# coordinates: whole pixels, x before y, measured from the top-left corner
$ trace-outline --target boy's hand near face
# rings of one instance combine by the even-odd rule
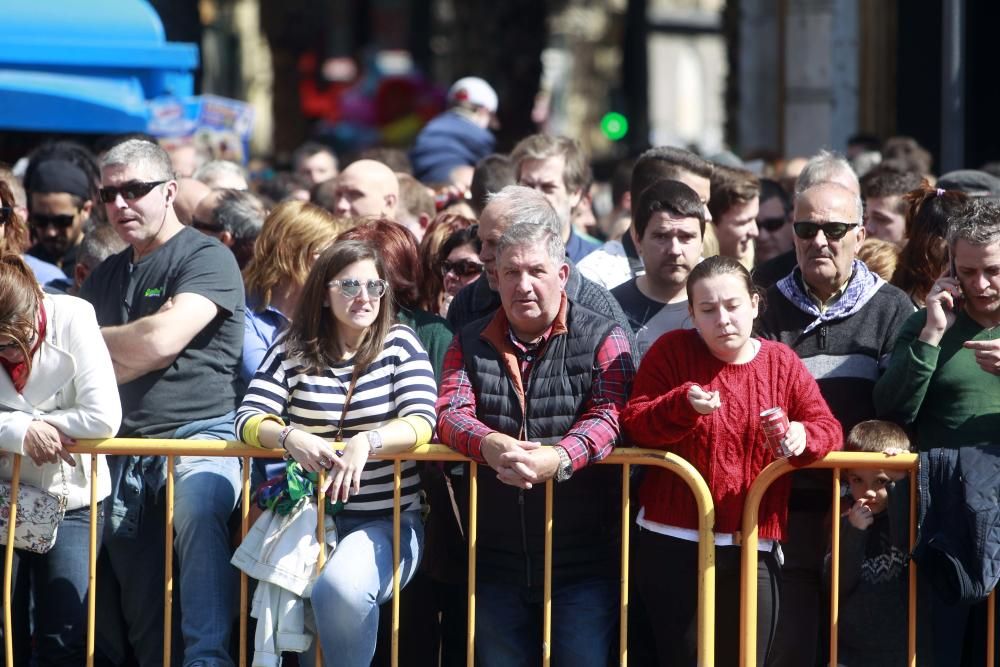
[[[870,492],[872,496],[858,499],[850,509],[847,515],[851,525],[860,530],[866,530],[873,524],[874,518],[869,502],[874,499],[875,494]]]

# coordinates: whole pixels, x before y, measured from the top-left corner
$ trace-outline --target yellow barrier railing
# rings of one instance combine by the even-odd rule
[[[909,471],[910,478],[910,551],[915,544],[917,529],[917,500],[919,492],[916,479],[917,455],[910,453],[889,457],[881,454],[834,452],[804,468],[833,469],[831,496],[833,515],[831,531],[831,555],[829,664],[836,665],[838,653],[840,529],[841,468],[876,468]],[[754,481],[746,497],[743,519],[743,544],[741,568],[740,663],[742,667],[752,667],[755,661],[756,647],[756,613],[751,613],[757,606],[756,552],[758,540],[757,524],[760,502],[772,483],[782,476],[797,469],[784,458],[767,466]],[[917,605],[916,582],[916,564],[910,561],[909,568],[907,665],[916,667],[916,621]],[[990,630],[987,634],[987,666],[994,665],[994,633]],[[993,628],[994,593],[990,593],[988,605],[988,628]]]
[[[694,495],[699,513],[698,585],[698,665],[712,667],[714,662],[715,555],[713,535],[714,507],[709,489],[698,471],[687,461],[669,452],[620,447],[600,463],[622,466],[620,642],[619,662],[624,667],[627,663],[629,530],[631,522],[629,477],[632,465],[651,465],[671,470],[686,482]],[[166,505],[166,564],[164,574],[164,664],[171,664],[174,456],[216,456],[243,458],[241,535],[245,537],[249,529],[251,458],[281,458],[281,450],[263,450],[232,442],[183,440],[110,439],[102,441],[79,441],[73,452],[106,455],[167,456]],[[470,462],[468,549],[468,615],[466,655],[469,667],[474,664],[476,555],[477,547],[477,464],[443,445],[425,445],[404,453],[376,458],[394,461],[392,641],[391,663],[398,665],[400,568],[400,519],[401,463],[406,460]],[[543,637],[540,649],[545,667],[550,664],[553,481],[546,482],[545,542],[545,575],[543,587]],[[91,501],[87,649],[87,666],[92,667],[95,649],[96,597],[96,484],[91,484]],[[10,605],[14,521],[9,523],[3,579],[4,637],[6,664],[13,664],[13,653]],[[240,667],[246,666],[248,595],[248,577],[241,572],[240,593]],[[20,456],[15,456],[12,479],[11,517],[16,516],[17,487],[20,475]],[[319,567],[325,562],[324,503],[319,503],[318,536],[321,547]],[[91,458],[92,480],[97,478],[97,456]],[[316,639],[316,665],[321,664],[321,653]]]

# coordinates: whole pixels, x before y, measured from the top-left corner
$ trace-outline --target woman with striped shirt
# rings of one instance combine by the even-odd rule
[[[311,597],[319,637],[327,665],[369,665],[375,651],[379,606],[391,596],[393,468],[391,461],[368,461],[371,454],[401,452],[431,440],[436,392],[431,363],[412,330],[393,321],[392,295],[381,258],[370,245],[357,241],[338,241],[319,257],[303,289],[301,300],[287,332],[269,350],[254,377],[237,415],[237,430],[247,444],[268,448],[282,448],[308,472],[328,471],[325,490],[333,501],[344,500],[344,508],[335,517],[340,542],[315,583]],[[403,463],[400,567],[404,585],[416,570],[424,544],[415,463]],[[331,442],[343,443],[343,449],[331,447]]]

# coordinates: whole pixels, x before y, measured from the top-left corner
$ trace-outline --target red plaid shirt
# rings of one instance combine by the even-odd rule
[[[625,405],[635,373],[631,348],[624,330],[616,325],[595,352],[597,372],[594,378],[591,394],[584,404],[581,416],[557,444],[569,455],[574,471],[604,458],[612,451],[619,434],[619,412]],[[459,452],[485,464],[480,449],[483,438],[495,431],[476,418],[476,394],[466,371],[459,339],[456,335],[445,356],[437,405],[438,417],[438,434],[442,442]],[[553,329],[547,330],[538,344],[529,347],[515,338],[508,326],[506,330],[519,359],[521,386],[525,387],[536,357],[533,351],[541,349],[548,341]],[[506,434],[516,437],[520,434]]]

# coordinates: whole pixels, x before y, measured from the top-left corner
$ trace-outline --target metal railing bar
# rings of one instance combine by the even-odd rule
[[[96,616],[96,580],[98,551],[97,547],[98,529],[97,494],[98,464],[99,458],[93,454],[90,458],[90,510],[89,533],[87,608],[86,661],[87,667],[93,667],[95,658]]]
[[[543,667],[549,667],[551,662],[551,654],[552,606],[551,600],[552,588],[553,507],[554,481],[550,479],[545,484],[544,544],[543,597],[542,648],[542,661]]]
[[[240,610],[239,643],[239,667],[246,667],[247,655],[249,592],[248,575],[240,569]],[[251,457],[242,457],[241,511],[241,543],[247,536],[249,529],[249,522],[251,487],[250,477]]]
[[[166,461],[166,472],[165,545],[164,587],[164,626],[163,665],[171,665],[171,660],[173,589],[173,530],[174,508],[175,475],[174,468],[175,456],[169,455]]]
[[[3,616],[5,665],[14,665],[12,617],[10,607],[15,535],[21,465],[21,455],[14,455],[11,483],[11,493],[8,510],[7,542],[5,546],[5,554],[3,582]]]
[[[620,597],[619,659],[620,667],[627,667],[628,659],[628,621],[629,599],[629,564],[631,517],[630,503],[631,477],[631,464],[622,464],[622,483],[621,492],[622,496],[621,511],[621,574]]]

